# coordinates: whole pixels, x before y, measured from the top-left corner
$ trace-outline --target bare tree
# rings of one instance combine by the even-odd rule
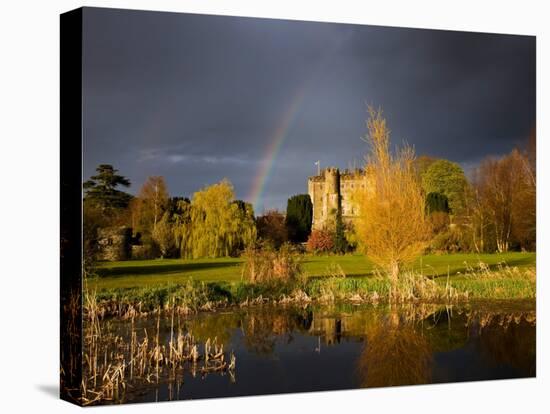
[[[528,156],[515,148],[511,153],[499,159],[490,158],[483,160],[476,172],[478,178],[475,184],[477,193],[479,194],[480,210],[484,211],[493,230],[497,251],[502,252],[508,251],[511,242],[515,241],[523,246],[527,246],[532,242],[534,243],[536,220],[536,189],[534,172],[531,168]]]
[[[168,204],[169,196],[166,184],[162,176],[149,176],[141,188],[136,201],[132,204],[133,214],[133,220],[137,223],[136,227],[143,231],[151,232],[155,229],[157,224],[160,220]]]
[[[366,190],[360,190],[355,196],[358,202],[359,218],[356,228],[359,241],[370,259],[388,272],[394,290],[397,283],[400,271],[403,265],[410,262],[420,255],[431,238],[431,227],[425,211],[425,201],[414,163],[414,150],[406,145],[396,151],[393,156],[390,150],[390,132],[380,109],[376,110],[368,107],[369,118],[367,122],[368,133],[365,139],[370,144],[370,151],[366,158]]]

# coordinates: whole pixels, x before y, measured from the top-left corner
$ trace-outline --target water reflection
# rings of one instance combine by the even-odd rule
[[[402,385],[421,384],[429,383],[431,379],[432,351],[430,342],[426,336],[414,326],[414,322],[402,317],[396,309],[391,309],[389,313],[379,320],[377,324],[367,325],[367,339],[363,348],[357,364],[361,387],[376,387]]]
[[[193,376],[191,371],[183,370],[174,377],[167,377],[136,395],[128,394],[126,400],[139,401],[213,397],[405,385],[535,376],[536,348],[535,332],[536,322],[534,302],[499,304],[475,304],[457,307],[423,304],[395,306],[350,306],[266,307],[249,308],[177,318],[174,328],[190,334],[201,343],[213,337],[229,351],[234,351],[237,361],[235,377],[215,375]],[[121,337],[129,334],[128,322],[107,323],[110,330]],[[160,323],[160,337],[167,341],[170,336],[170,319],[165,317]],[[155,321],[141,320],[137,329],[151,329]]]

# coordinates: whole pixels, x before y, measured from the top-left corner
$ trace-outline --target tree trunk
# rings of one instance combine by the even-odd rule
[[[391,300],[397,296],[397,285],[399,274],[399,264],[397,261],[393,261],[390,266],[390,282],[391,286],[390,293],[390,300]]]

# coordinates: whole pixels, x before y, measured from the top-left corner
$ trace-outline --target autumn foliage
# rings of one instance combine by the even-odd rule
[[[475,170],[471,200],[472,210],[472,226],[477,250],[483,251],[495,249],[499,252],[506,252],[511,248],[513,242],[523,248],[534,249],[536,236],[536,182],[534,161],[530,160],[529,154],[514,149],[511,153],[499,159],[489,158],[482,161],[479,167]]]
[[[356,230],[360,245],[371,260],[387,271],[394,286],[403,265],[413,260],[421,254],[431,236],[431,227],[425,211],[425,199],[414,165],[414,150],[408,146],[401,147],[393,155],[390,150],[390,132],[381,111],[369,107],[369,118],[367,122],[368,133],[366,140],[370,146],[370,151],[366,158],[366,168],[369,185],[366,190],[358,190],[356,195],[359,211],[359,219],[356,226]]]
[[[319,229],[312,231],[306,245],[308,251],[315,253],[325,253],[333,251],[334,247],[334,234],[327,230]]]

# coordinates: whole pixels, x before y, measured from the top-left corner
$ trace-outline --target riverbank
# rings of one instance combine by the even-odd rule
[[[159,310],[175,308],[178,312],[186,314],[234,306],[243,306],[266,303],[275,304],[293,303],[297,304],[346,302],[353,303],[413,303],[418,302],[441,303],[463,303],[473,300],[508,300],[536,298],[536,271],[534,266],[513,267],[503,264],[496,268],[480,263],[477,267],[467,266],[465,271],[438,277],[430,277],[411,271],[402,274],[396,291],[392,296],[389,281],[382,276],[350,277],[343,272],[321,277],[305,277],[290,282],[268,283],[248,283],[244,281],[217,281],[207,282],[190,277],[181,283],[168,283],[156,286],[138,287],[120,287],[99,289],[101,278],[87,282],[84,291],[85,297],[84,304],[85,310],[91,306],[102,316],[126,317],[144,315]]]

